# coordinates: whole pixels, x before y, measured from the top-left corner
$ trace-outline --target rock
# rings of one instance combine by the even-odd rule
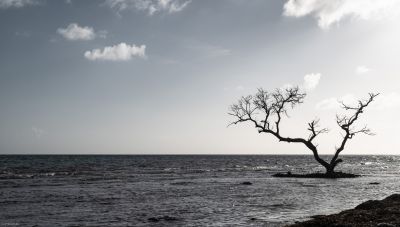
[[[366,210],[374,209],[382,207],[382,205],[383,205],[381,201],[377,200],[370,200],[368,201],[367,201],[355,207],[355,209]]]
[[[397,227],[395,225],[387,223],[378,223],[377,227]]]
[[[148,218],[148,221],[152,222],[167,221],[176,221],[180,220],[178,218],[166,215],[165,216],[159,217],[152,217]]]
[[[168,216],[163,216],[163,220],[168,221],[177,221],[178,219],[179,218]]]
[[[148,221],[153,222],[157,222],[161,221],[157,218],[155,217],[152,217],[148,218]]]
[[[323,215],[313,216],[311,220],[306,221],[297,223],[289,226],[292,227],[342,227],[346,226],[357,227],[393,227],[400,226],[400,194],[394,194],[382,200],[370,200],[363,203],[359,205],[353,209],[343,211],[337,214],[327,215]]]
[[[324,173],[318,173],[300,174],[294,174],[289,171],[286,173],[277,173],[272,175],[273,177],[290,178],[330,178],[334,179],[339,178],[353,178],[360,177],[360,175],[352,174],[350,173],[336,172],[332,174],[328,175]]]
[[[252,185],[252,183],[248,181],[244,181],[246,182],[243,182],[240,184],[245,185]]]
[[[393,194],[391,195],[382,201],[386,201],[399,202],[400,204],[400,194]]]

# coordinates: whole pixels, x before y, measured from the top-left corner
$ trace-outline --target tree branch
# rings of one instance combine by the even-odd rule
[[[303,103],[306,94],[301,92],[298,87],[292,87],[284,90],[278,89],[274,93],[270,93],[260,88],[254,96],[250,96],[242,97],[238,102],[238,103],[231,106],[229,114],[237,118],[236,120],[229,125],[248,121],[252,122],[260,134],[261,132],[271,134],[276,137],[279,141],[291,143],[301,143],[303,144],[312,151],[316,160],[326,167],[330,164],[319,157],[316,146],[312,142],[317,135],[327,132],[326,128],[320,129],[318,127],[318,120],[315,120],[309,123],[309,130],[312,132],[308,139],[285,137],[280,134],[280,124],[283,116],[287,116],[288,109],[293,108],[297,105]],[[270,122],[275,122],[275,129],[272,128]],[[256,116],[262,116],[260,120],[256,119]]]
[[[316,119],[309,123],[308,124],[309,128],[307,129],[312,133],[309,136],[308,141],[311,142],[320,134],[329,132],[329,130],[328,128],[324,128],[318,129],[319,127],[319,119]]]
[[[339,126],[345,133],[342,141],[339,147],[336,148],[336,151],[330,163],[335,165],[340,161],[337,159],[340,153],[344,148],[348,140],[353,138],[357,134],[362,133],[368,135],[374,135],[368,127],[367,129],[367,125],[360,129],[355,129],[353,125],[359,118],[360,114],[362,114],[364,110],[380,93],[373,94],[375,93],[369,93],[369,98],[363,101],[359,99],[357,106],[351,106],[347,105],[342,102],[342,108],[346,110],[351,110],[356,111],[350,116],[342,116],[336,115],[336,121]]]

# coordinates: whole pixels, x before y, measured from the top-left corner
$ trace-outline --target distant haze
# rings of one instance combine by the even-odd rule
[[[0,2],[0,154],[250,154],[310,154],[302,144],[285,144],[268,135],[259,134],[251,124],[244,124],[227,127],[232,118],[227,114],[229,106],[242,96],[255,93],[259,86],[268,90],[298,85],[308,93],[305,103],[289,112],[290,118],[282,121],[282,136],[308,137],[307,122],[319,117],[322,126],[330,128],[331,132],[318,138],[319,149],[322,154],[331,154],[340,141],[340,132],[335,123],[335,114],[339,112],[337,99],[350,103],[360,98],[366,98],[369,91],[382,93],[376,102],[363,113],[358,125],[362,127],[367,123],[376,136],[359,136],[350,141],[342,154],[399,154],[400,141],[398,137],[400,106],[400,1],[382,0],[348,1],[266,0],[96,0],[78,1],[15,0]]]

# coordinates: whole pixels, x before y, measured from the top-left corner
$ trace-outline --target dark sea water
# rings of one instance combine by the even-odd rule
[[[290,171],[302,173],[322,170],[315,162],[312,156],[273,156],[269,155],[227,156],[12,156],[0,156],[0,226],[280,226],[318,214],[329,214],[353,207],[361,202],[371,199],[381,199],[400,190],[400,156],[343,156],[344,162],[338,168],[344,171],[364,175],[355,179],[288,179],[270,177],[273,173]],[[242,185],[247,180],[253,185]],[[379,182],[374,185],[370,182]]]

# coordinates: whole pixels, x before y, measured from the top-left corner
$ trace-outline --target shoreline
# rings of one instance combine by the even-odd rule
[[[359,205],[352,209],[342,211],[339,213],[328,215],[321,215],[311,216],[310,220],[299,222],[292,224],[286,225],[286,227],[356,227],[393,227],[400,226],[400,194],[393,194],[381,200],[369,200]]]

